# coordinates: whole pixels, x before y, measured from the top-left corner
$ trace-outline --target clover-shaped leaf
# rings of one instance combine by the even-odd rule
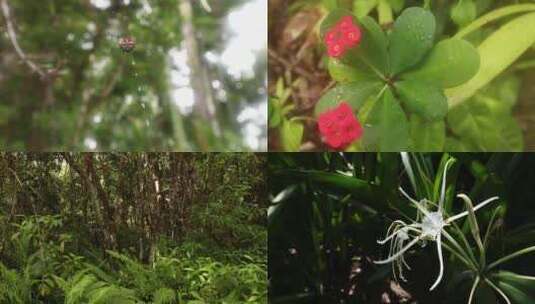
[[[443,120],[431,121],[427,121],[423,119],[417,115],[411,115],[410,120],[410,133],[412,141],[411,146],[411,150],[418,151],[442,151],[444,147],[445,139],[445,123]]]
[[[394,23],[392,32],[389,36],[389,50],[391,70],[392,74],[397,74],[415,65],[422,60],[422,59],[433,46],[434,37],[436,25],[435,24],[435,19],[431,12],[418,7],[412,7],[404,10]]]
[[[355,62],[352,64],[347,64],[338,59],[333,58],[329,58],[328,63],[328,69],[331,76],[333,80],[343,83],[347,82],[364,81],[369,81],[377,78],[377,76],[369,66],[360,61]]]
[[[360,21],[362,28],[363,35],[362,36],[362,40],[358,52],[360,52],[362,60],[369,64],[374,68],[382,73],[383,75],[389,73],[387,44],[388,44],[387,38],[382,30],[375,20],[369,17],[363,17]]]
[[[315,107],[315,112],[316,116],[326,111],[339,105],[343,101],[349,103],[353,109],[357,109],[361,107],[368,97],[378,92],[381,86],[381,83],[377,81],[358,81],[360,82],[345,83],[334,87],[321,97]]]
[[[387,89],[381,99],[377,100],[372,110],[368,115],[365,123],[364,138],[364,144],[368,150],[381,151],[407,151],[409,134],[407,119],[403,110],[395,99],[390,89]]]
[[[448,109],[447,100],[441,89],[439,89],[431,84],[424,81],[405,80],[397,83],[396,84],[400,98],[407,109],[412,112],[420,115],[426,119],[429,120],[441,119],[445,117]]]
[[[443,88],[450,88],[461,84],[469,80],[476,74],[479,69],[479,55],[476,49],[467,41],[459,39],[447,39],[438,43],[432,50],[418,69],[407,73],[403,78],[412,79],[422,79],[433,83]]]

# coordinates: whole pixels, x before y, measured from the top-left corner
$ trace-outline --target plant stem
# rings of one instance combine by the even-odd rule
[[[442,244],[443,248],[447,250],[462,261],[465,265],[473,271],[477,273],[478,271],[474,266],[468,259],[458,252],[444,242]]]
[[[454,222],[452,222],[455,231],[457,235],[459,235],[463,244],[466,248],[465,249],[469,254],[471,259],[474,263],[477,261],[475,256],[472,251],[469,243],[467,239],[462,231],[458,225]]]
[[[476,271],[478,271],[477,262],[473,257],[471,254],[470,258],[454,238],[448,233],[444,230],[443,229],[442,233],[451,244],[458,250],[460,254],[468,260],[472,262],[472,266],[471,268]],[[469,252],[471,251],[469,250],[468,250]]]
[[[473,296],[477,287],[478,284],[480,280],[480,278],[478,275],[475,280],[473,285],[472,286],[469,296],[468,304],[471,304],[472,302]]]
[[[507,304],[511,304],[511,301],[509,299],[501,289],[497,286],[490,280],[486,278],[485,277],[485,282],[500,294],[505,300]]]

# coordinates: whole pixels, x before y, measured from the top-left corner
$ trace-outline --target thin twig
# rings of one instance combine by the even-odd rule
[[[308,80],[311,81],[316,81],[315,77],[308,72],[304,69],[291,63],[287,60],[278,55],[275,51],[270,48],[269,50],[268,48],[268,55],[276,61],[283,65],[287,70],[292,70],[296,73],[304,77]]]
[[[207,1],[208,0],[200,0],[202,6],[207,12],[211,12],[212,11],[210,6]]]
[[[30,68],[34,72],[39,74],[43,80],[47,74],[36,64],[28,58],[19,45],[17,40],[16,33],[14,29],[13,23],[10,16],[9,7],[6,0],[0,0],[0,4],[4,17],[6,21],[8,35],[15,50],[18,55]]]

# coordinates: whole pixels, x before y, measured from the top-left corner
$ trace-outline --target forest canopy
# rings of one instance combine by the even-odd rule
[[[240,303],[267,303],[267,235],[264,209],[267,205],[264,173],[265,161],[263,155],[245,154],[122,154],[118,153],[92,154],[45,154],[1,153],[0,158],[0,303]]]
[[[237,151],[266,149],[266,95],[265,91],[266,63],[265,56],[266,38],[259,34],[253,42],[246,33],[264,31],[266,21],[261,19],[251,24],[250,20],[265,15],[265,4],[257,0],[233,0],[203,1],[208,5],[203,7],[200,1],[192,0],[149,1],[145,0],[96,0],[78,1],[56,0],[37,1],[29,0],[2,0],[0,14],[0,144],[3,150],[58,151],[106,151],[110,150],[133,151]]]

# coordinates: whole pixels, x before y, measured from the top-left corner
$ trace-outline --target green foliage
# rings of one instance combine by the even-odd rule
[[[381,87],[381,83],[377,81],[361,81],[359,82],[350,82],[341,84],[330,90],[320,98],[315,108],[315,114],[317,116],[326,111],[336,107],[343,101],[348,102],[354,109],[360,109],[363,105],[365,101]]]
[[[508,67],[529,48],[535,43],[535,13],[528,13],[510,21],[498,30],[493,33],[479,45],[478,50],[481,60],[481,66],[477,74],[471,80],[464,84],[446,91],[451,107],[459,103],[466,100],[475,94],[475,92],[485,86]]]
[[[169,288],[160,288],[154,292],[153,297],[154,304],[170,304],[177,303],[177,292]]]
[[[502,87],[504,79],[529,84],[532,80],[534,33],[535,5],[514,1],[460,0],[435,3],[431,1],[416,2],[384,0],[356,0],[323,2],[326,13],[319,27],[319,50],[325,55],[324,34],[344,16],[352,16],[362,31],[360,44],[337,58],[323,57],[320,66],[325,66],[335,85],[327,81],[320,97],[314,105],[313,119],[345,100],[351,105],[365,131],[363,137],[347,147],[347,151],[385,151],[378,144],[377,133],[366,135],[366,129],[373,130],[390,123],[381,121],[389,115],[376,116],[383,111],[373,107],[383,107],[383,96],[388,88],[406,118],[395,122],[401,130],[410,129],[409,136],[403,137],[404,142],[391,144],[419,152],[421,148],[439,151],[518,151],[525,148],[531,149],[532,144],[524,144],[524,140],[531,140],[529,118],[533,114],[528,106],[531,94],[527,85],[515,87],[513,105],[519,100],[524,101],[518,106],[512,106],[505,110],[498,104],[509,105],[511,100],[496,94],[494,87]],[[313,143],[319,149],[326,148],[316,127],[295,130],[300,136],[287,135],[293,131],[287,128],[284,138],[307,140],[307,147]],[[436,128],[418,133],[414,127],[417,121]],[[287,119],[303,119],[288,114]],[[293,144],[292,148],[303,148],[303,145]],[[514,111],[521,107],[523,111]]]
[[[94,275],[85,271],[81,271],[74,276],[64,285],[65,293],[65,303],[68,304],[82,303],[101,304],[121,303],[123,304],[138,303],[139,300],[134,296],[134,291],[132,290],[120,287],[109,282],[104,281],[98,278]]]
[[[452,155],[439,153],[414,154],[376,153],[317,153],[296,155],[281,154],[270,156],[270,191],[273,198],[268,214],[270,282],[270,301],[274,303],[380,303],[386,292],[392,302],[453,303],[531,303],[534,299],[535,273],[532,268],[535,255],[535,236],[532,222],[535,218],[535,210],[532,203],[535,193],[532,185],[534,158],[531,154],[479,153],[456,153]],[[446,227],[457,246],[443,247],[445,271],[440,285],[430,293],[429,287],[437,276],[436,245],[417,246],[404,254],[411,269],[405,272],[406,282],[400,279],[396,282],[390,265],[377,265],[371,262],[384,256],[377,243],[384,235],[393,219],[409,223],[418,217],[418,213],[398,190],[402,186],[417,202],[427,198],[433,203],[439,201],[444,167],[451,157],[455,158],[446,177],[444,207],[443,213],[446,217],[466,210],[470,213],[458,225],[454,222]],[[455,199],[457,193],[465,193],[476,202],[495,196],[499,197],[494,206],[479,209],[474,217],[473,203]],[[400,293],[390,293],[393,285]],[[340,293],[341,289],[353,291]]]
[[[369,114],[365,128],[364,135],[364,141],[368,150],[394,151],[402,151],[407,149],[408,145],[408,125],[406,117],[401,107],[395,100],[391,92],[388,88],[387,91],[380,100],[378,100]]]
[[[6,304],[9,303],[17,304],[30,303],[32,298],[32,282],[28,276],[24,274],[21,274],[15,270],[11,270],[4,266],[0,261],[0,303]]]
[[[422,63],[420,68],[406,75],[407,79],[415,78],[428,81],[441,88],[447,88],[456,86],[462,84],[474,76],[477,72],[479,68],[479,57],[471,44],[464,40],[452,38],[440,41],[433,49]]]
[[[266,205],[264,156],[251,154],[107,154],[34,154],[0,153],[0,304],[77,303],[174,303],[267,303],[267,282],[265,213],[262,207]],[[108,222],[107,211],[111,214],[112,222]]]
[[[341,60],[330,59],[329,70],[334,79],[342,83],[332,89],[321,98],[315,108],[316,116],[343,101],[347,101],[358,111],[370,96],[377,100],[371,111],[367,113],[363,122],[366,127],[361,145],[365,150],[392,151],[417,148],[422,139],[414,138],[421,133],[409,132],[408,113],[412,113],[431,124],[439,126],[445,117],[448,110],[448,104],[443,89],[464,83],[475,75],[479,66],[479,57],[474,47],[468,42],[458,39],[446,39],[434,45],[436,27],[435,18],[431,12],[417,7],[404,10],[394,23],[393,27],[387,39],[385,34],[373,19],[365,16],[359,20],[362,26],[363,38],[362,43],[354,50],[348,51]],[[320,30],[322,34],[343,16],[350,14],[342,10],[334,10],[324,19]],[[443,135],[439,134],[437,138],[428,137],[425,141],[433,141],[434,149],[443,150]],[[440,131],[445,132],[445,128],[435,128],[435,134]],[[383,97],[386,92],[390,92],[392,97]],[[398,106],[401,101],[403,108]]]
[[[430,12],[420,8],[412,7],[404,10],[394,23],[392,31],[389,36],[389,57],[391,65],[391,70],[392,74],[396,75],[419,63],[433,46],[435,31],[435,18]]]
[[[234,75],[222,60],[204,61],[210,80],[219,83],[213,92],[216,115],[213,119],[219,122],[224,135],[217,137],[210,128],[196,130],[195,125],[209,125],[202,115],[177,106],[187,103],[174,95],[176,83],[171,84],[171,76],[179,74],[189,83],[186,62],[174,67],[170,57],[184,48],[184,19],[180,15],[180,0],[159,1],[148,4],[140,1],[108,1],[104,2],[51,0],[44,4],[29,0],[7,1],[15,34],[7,34],[6,21],[2,13],[2,35],[0,39],[3,60],[0,64],[0,95],[2,99],[0,109],[0,146],[2,150],[61,151],[92,151],[125,150],[147,151],[250,150],[242,136],[244,124],[236,120],[241,111],[257,104],[264,94],[257,90],[265,84],[266,62],[260,50],[252,73]],[[192,18],[198,43],[198,57],[204,58],[207,53],[218,58],[231,40],[226,24],[227,17],[247,2],[243,0],[226,0],[212,3],[212,12],[203,11],[198,1],[190,1],[193,7]],[[42,77],[20,59],[11,40],[16,38],[22,50],[44,73]],[[119,48],[119,38],[130,36],[137,40],[133,52],[126,53]]]

